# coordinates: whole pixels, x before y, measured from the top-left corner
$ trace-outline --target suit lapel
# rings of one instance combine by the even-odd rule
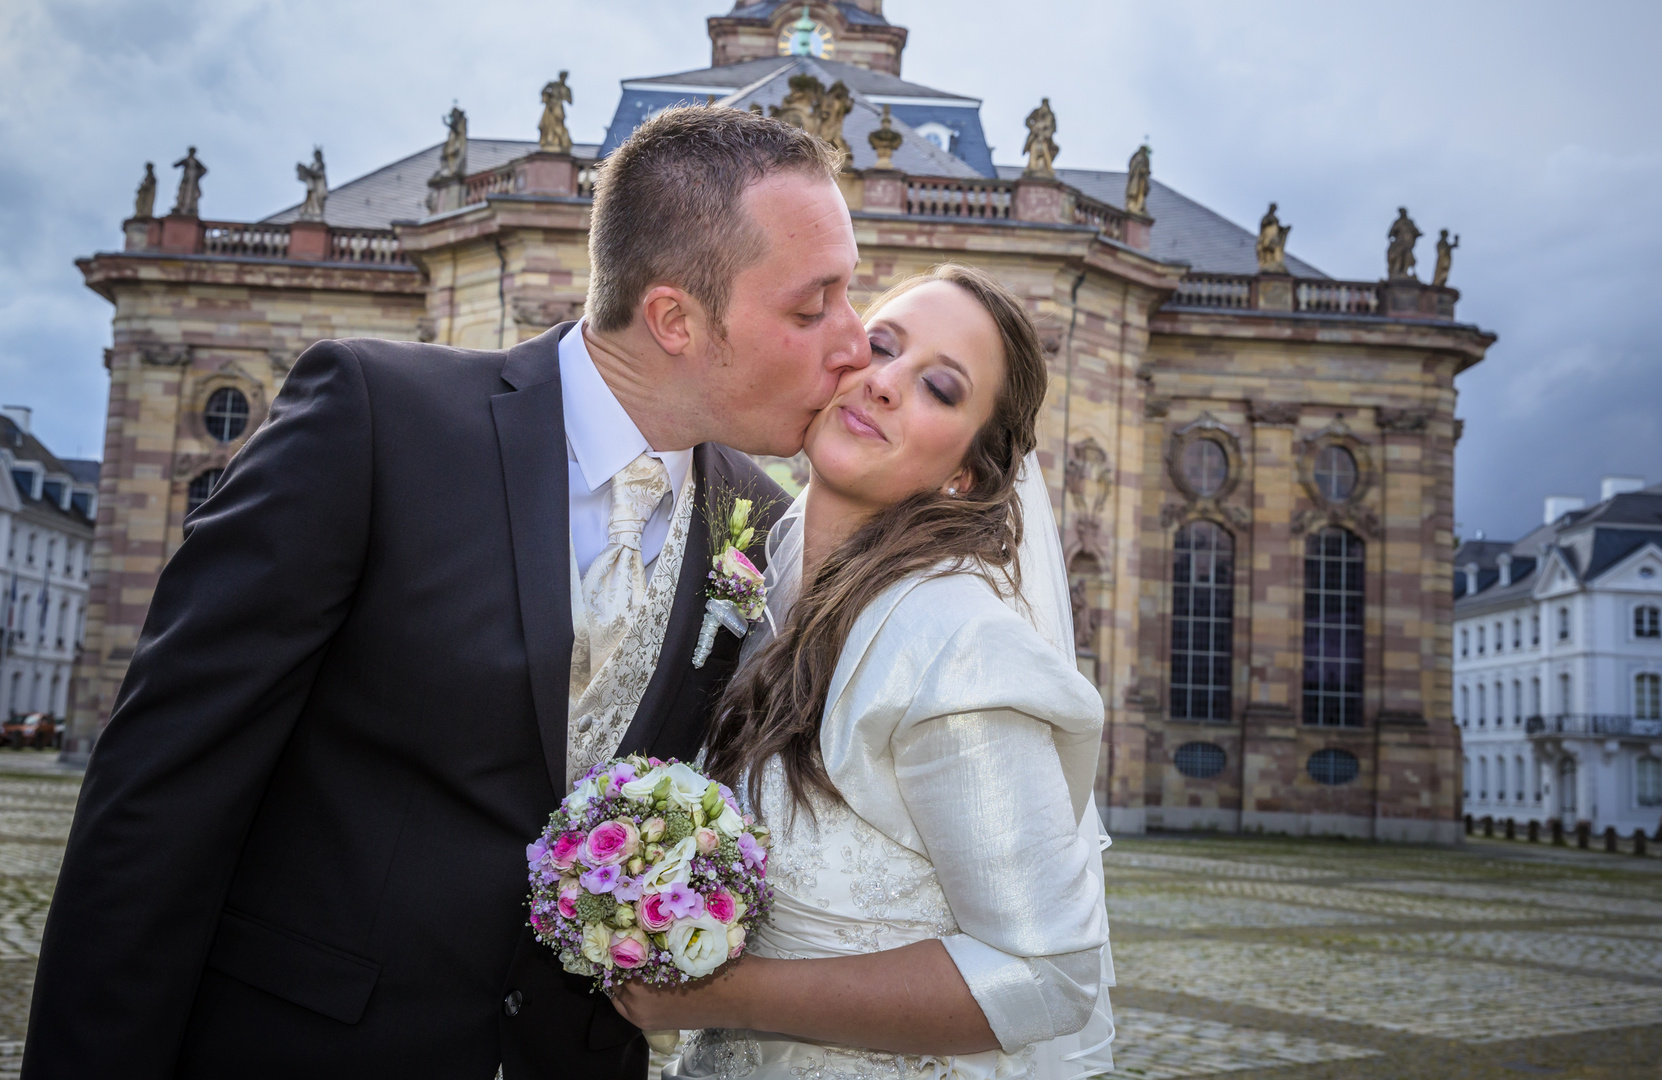
[[[698,487],[675,595],[654,675],[647,687],[619,747],[619,755],[642,752],[651,747],[668,719],[668,711],[690,671],[692,654],[702,622],[707,591],[711,554],[711,543],[705,509],[711,494],[711,485],[726,482],[720,459],[709,443],[695,447],[692,475]]]
[[[568,322],[509,350],[502,377],[514,390],[490,398],[504,477],[520,612],[534,707],[548,773],[557,795],[564,795],[569,683],[573,636],[570,594],[568,472],[558,360],[558,341],[574,324]]]

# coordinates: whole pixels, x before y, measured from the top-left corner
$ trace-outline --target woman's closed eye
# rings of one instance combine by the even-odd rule
[[[943,404],[949,407],[954,407],[958,405],[962,395],[959,387],[955,380],[934,375],[924,377],[923,382],[928,391]]]
[[[876,333],[868,335],[869,346],[875,358],[892,359],[898,355],[898,349],[893,339],[886,334]]]

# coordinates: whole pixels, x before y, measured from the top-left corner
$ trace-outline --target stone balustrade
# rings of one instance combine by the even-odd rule
[[[955,217],[985,219],[1009,219],[1011,215],[1016,184],[1010,181],[951,178],[907,177],[903,214],[914,216]]]
[[[1166,301],[1165,308],[1214,309],[1339,316],[1373,316],[1400,319],[1452,321],[1458,291],[1410,280],[1366,282],[1294,277],[1280,274],[1233,275],[1210,273],[1190,273],[1182,279],[1175,293]]]
[[[171,216],[160,219],[132,219],[125,223],[126,251],[159,254],[199,255],[233,259],[265,259],[393,266],[406,266],[411,263],[392,230],[357,228],[333,228],[322,222],[300,221],[284,224],[224,222]]]
[[[1639,718],[1627,715],[1595,714],[1563,714],[1548,717],[1534,716],[1528,718],[1525,731],[1529,735],[1559,736],[1566,735],[1607,736],[1649,738],[1662,738],[1662,719]]]

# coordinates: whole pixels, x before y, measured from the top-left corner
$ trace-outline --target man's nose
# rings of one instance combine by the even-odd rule
[[[870,344],[863,325],[851,304],[845,300],[842,306],[844,310],[837,331],[838,339],[828,359],[828,369],[840,376],[843,372],[863,369],[871,363]]]

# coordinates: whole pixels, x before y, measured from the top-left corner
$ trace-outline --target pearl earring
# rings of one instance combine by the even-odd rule
[[[958,493],[956,487],[952,487],[948,489],[949,496],[956,496]]]

